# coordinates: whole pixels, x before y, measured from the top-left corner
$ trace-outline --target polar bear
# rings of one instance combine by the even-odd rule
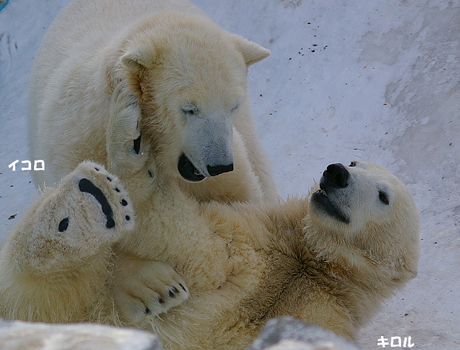
[[[249,66],[264,59],[270,54],[268,50],[239,36],[225,32],[207,18],[202,11],[185,0],[73,0],[60,14],[50,27],[37,53],[31,75],[29,97],[29,138],[31,158],[44,160],[47,170],[33,173],[36,186],[54,186],[60,178],[69,173],[83,160],[91,160],[107,166],[106,131],[112,107],[110,103],[114,88],[121,82],[128,86],[136,100],[140,103],[141,129],[144,140],[154,140],[159,161],[164,163],[180,185],[199,200],[240,201],[276,201],[278,197],[267,157],[257,136],[247,94],[247,72]]]
[[[201,202],[176,185],[167,166],[156,153],[154,140],[142,136],[130,89],[117,88],[114,93],[118,106],[125,105],[124,112],[111,119],[107,131],[107,150],[109,178],[117,176],[121,182],[129,184],[129,195],[138,197],[138,201],[130,203],[124,193],[117,199],[123,205],[123,199],[132,205],[136,214],[135,227],[124,231],[112,247],[105,236],[108,220],[98,212],[98,221],[92,219],[95,214],[94,202],[83,219],[83,227],[88,227],[87,219],[95,226],[94,236],[104,236],[88,242],[80,238],[81,230],[69,231],[69,236],[58,234],[60,223],[68,213],[49,219],[50,225],[29,234],[26,229],[35,226],[36,217],[26,216],[22,225],[11,236],[0,257],[2,276],[0,300],[2,316],[23,315],[35,307],[43,310],[44,299],[27,298],[27,305],[17,300],[33,286],[35,294],[47,296],[47,307],[55,322],[85,320],[132,326],[157,333],[167,349],[244,349],[258,334],[268,319],[279,316],[289,315],[326,328],[349,339],[355,339],[357,331],[376,313],[382,301],[416,275],[420,251],[419,234],[419,214],[408,188],[385,169],[372,163],[356,161],[347,166],[340,164],[330,164],[308,196],[270,204]],[[165,271],[169,280],[159,284],[151,269],[137,268],[140,260],[175,269],[171,272],[155,267],[157,273]],[[83,163],[85,178],[98,187],[104,187],[97,179],[101,170],[99,165]],[[83,291],[68,312],[69,299],[53,298],[63,287]],[[151,310],[168,302],[174,302],[177,297],[182,299],[158,317]],[[102,304],[95,314],[93,290],[101,290],[109,300],[97,296]],[[102,242],[96,258],[88,259],[86,253],[97,250],[91,242]],[[69,175],[76,187],[82,168]],[[71,269],[90,260],[90,269]],[[43,199],[39,199],[38,206],[56,207],[52,200],[40,204]],[[127,215],[123,211],[114,220],[116,226]],[[64,197],[67,187],[61,187],[57,198]],[[30,256],[36,256],[37,263],[26,265]],[[48,281],[49,272],[58,277],[56,282]],[[81,244],[74,259],[75,240]],[[87,280],[100,284],[93,289]],[[66,255],[71,255],[70,264],[65,261]],[[159,294],[162,290],[168,291],[165,296]],[[5,289],[13,291],[5,296]],[[45,240],[47,245],[36,244]],[[51,306],[49,300],[57,300]]]

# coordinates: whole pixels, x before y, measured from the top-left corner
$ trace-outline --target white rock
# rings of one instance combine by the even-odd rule
[[[143,331],[92,324],[79,324],[53,325],[42,323],[33,323],[18,321],[6,321],[0,319],[0,350],[115,350],[162,350],[163,348],[158,338],[154,335]]]

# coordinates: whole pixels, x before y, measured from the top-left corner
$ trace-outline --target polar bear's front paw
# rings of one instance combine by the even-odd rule
[[[157,261],[142,260],[132,257],[125,257],[120,259],[115,276],[114,298],[117,307],[122,316],[131,322],[136,323],[147,317],[155,316],[166,312],[172,308],[179,305],[189,297],[189,292],[184,282],[171,266],[165,263]]]
[[[19,246],[27,250],[25,262],[33,270],[48,271],[56,271],[65,268],[79,266],[85,257],[99,256],[104,252],[109,252],[111,246],[122,238],[127,231],[134,229],[134,210],[127,192],[123,188],[116,177],[108,173],[101,165],[90,162],[83,162],[72,172],[63,178],[56,188],[48,188],[33,205],[29,214],[23,219],[15,232],[14,238],[22,242]]]
[[[76,225],[81,224],[81,231],[88,230],[93,233],[86,238],[90,244],[97,246],[96,241],[102,242],[107,241],[106,244],[112,244],[122,237],[125,232],[134,228],[134,210],[130,198],[117,177],[106,171],[102,165],[88,161],[79,164],[75,170],[64,179],[62,183],[57,189],[64,188],[68,188],[67,193],[67,201],[72,201],[71,206],[76,208],[72,210],[75,216],[69,215],[67,222],[60,221],[60,230],[71,224]],[[81,218],[76,217],[79,210]]]
[[[141,112],[137,96],[132,92],[121,82],[115,89],[112,95],[110,106],[110,121],[107,133],[107,143],[109,170],[122,177],[127,177],[141,169],[144,165],[148,157],[145,145],[142,141],[142,135],[140,130]]]

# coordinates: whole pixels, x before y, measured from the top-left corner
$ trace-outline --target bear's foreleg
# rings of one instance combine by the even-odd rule
[[[133,324],[156,315],[166,312],[171,308],[180,304],[190,296],[185,283],[172,267],[163,262],[144,259],[118,251],[115,272],[114,297],[117,308],[122,316],[128,323]],[[137,98],[123,84],[119,84],[113,93],[110,110],[110,121],[107,133],[108,168],[128,184],[134,181],[134,185],[130,187],[133,197],[137,198],[139,202],[148,201],[154,190],[153,171],[147,169],[148,153],[143,142],[139,127],[141,114]]]

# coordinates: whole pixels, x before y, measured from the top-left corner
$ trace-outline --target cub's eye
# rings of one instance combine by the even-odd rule
[[[186,115],[193,116],[197,115],[200,111],[196,104],[192,102],[189,102],[182,105],[182,110]]]
[[[358,164],[357,163],[356,161],[352,161],[349,166],[350,167],[354,167]]]
[[[58,228],[59,232],[63,232],[67,230],[69,223],[69,218],[67,217],[68,218],[64,218],[59,224]]]
[[[381,191],[379,191],[379,199],[383,204],[388,205],[389,205],[389,201],[388,196],[385,192]]]

